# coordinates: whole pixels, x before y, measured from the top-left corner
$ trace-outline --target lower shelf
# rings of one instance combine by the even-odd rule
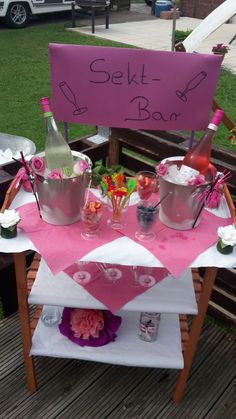
[[[122,311],[118,313],[122,318],[122,323],[120,328],[117,333],[117,337],[116,341],[102,347],[95,348],[89,347],[81,347],[75,344],[59,333],[58,326],[47,327],[39,320],[33,336],[32,343],[31,355],[47,356],[54,357],[79,359],[120,365],[161,368],[183,369],[183,358],[182,354],[179,321],[179,316],[176,314],[162,314],[159,329],[157,341],[153,343],[143,342],[137,335],[140,312],[132,312]]]

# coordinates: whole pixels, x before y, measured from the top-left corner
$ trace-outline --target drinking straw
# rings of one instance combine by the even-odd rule
[[[86,196],[85,200],[84,207],[86,206],[89,198],[89,194],[91,186],[92,180],[92,173],[88,184]]]
[[[222,183],[230,177],[232,177],[231,176],[230,172],[223,171],[223,177],[221,173],[220,173],[216,176],[215,180],[212,182],[210,187],[208,191],[203,199],[202,205],[200,207],[198,212],[192,225],[192,228],[194,228],[199,217],[204,208],[206,202],[209,196],[212,194],[215,187],[217,183]]]
[[[159,206],[162,201],[166,198],[167,198],[168,194],[169,195],[173,193],[170,191],[165,195],[161,198],[161,199],[154,207],[154,208],[158,208],[156,207]]]

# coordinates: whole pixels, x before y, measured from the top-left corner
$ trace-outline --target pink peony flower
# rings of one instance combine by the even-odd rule
[[[60,170],[61,169],[54,169],[48,174],[47,179],[57,180],[60,179],[64,178],[63,177],[63,176]]]
[[[88,339],[93,336],[94,338],[99,337],[99,333],[104,327],[104,320],[102,312],[100,310],[84,309],[73,309],[71,313],[70,321],[71,325],[71,329],[74,333],[74,336],[84,339]]]
[[[43,158],[39,157],[33,157],[31,160],[31,166],[33,170],[33,171],[40,172],[40,173],[44,172],[45,168],[45,162]]]
[[[89,166],[87,162],[85,160],[81,159],[76,161],[73,168],[73,172],[77,175],[79,175],[83,173],[87,170]]]
[[[163,176],[167,174],[168,172],[168,166],[166,164],[160,163],[156,166],[157,175],[159,176]]]
[[[192,186],[199,186],[205,183],[205,176],[200,174],[199,175],[193,176],[188,180],[188,184]]]

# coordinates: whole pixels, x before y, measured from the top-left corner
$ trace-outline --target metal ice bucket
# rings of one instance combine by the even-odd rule
[[[203,202],[197,199],[197,195],[204,191],[211,182],[212,178],[212,174],[209,170],[206,176],[206,182],[202,185],[198,186],[184,185],[175,183],[162,177],[159,178],[159,193],[160,199],[170,192],[169,196],[160,204],[159,217],[163,224],[171,228],[179,230],[187,230],[192,229],[199,210]],[[181,156],[164,159],[161,163],[167,163],[167,160],[171,164],[176,164],[180,166],[183,159],[183,157]],[[198,225],[200,221],[200,217],[199,217],[194,227]]]
[[[35,186],[38,197],[40,209],[43,220],[50,224],[59,225],[68,225],[74,223],[80,219],[80,210],[84,204],[85,192],[89,184],[91,177],[91,172],[86,172],[82,175],[71,178],[58,180],[48,179],[44,178],[40,180],[36,177],[35,180]],[[73,155],[79,158],[86,160],[92,168],[92,162],[85,154],[77,152],[73,152]]]

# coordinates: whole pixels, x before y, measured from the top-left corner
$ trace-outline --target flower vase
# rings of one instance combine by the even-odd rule
[[[218,241],[216,246],[218,251],[221,253],[227,255],[225,254],[229,254],[233,252],[233,246],[229,245],[227,245],[222,247],[221,240]]]
[[[17,235],[17,225],[15,225],[11,227],[5,228],[1,226],[1,237],[7,239],[15,238]]]

